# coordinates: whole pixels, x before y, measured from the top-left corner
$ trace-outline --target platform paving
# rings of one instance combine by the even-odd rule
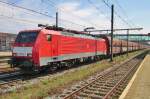
[[[140,66],[130,81],[128,85],[122,94],[119,99],[150,99],[150,54],[148,54],[144,59]]]

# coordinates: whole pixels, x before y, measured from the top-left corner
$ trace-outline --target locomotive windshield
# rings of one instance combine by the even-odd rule
[[[35,42],[36,39],[39,32],[37,31],[33,31],[35,32],[20,32],[17,37],[16,40],[17,43],[28,43]]]

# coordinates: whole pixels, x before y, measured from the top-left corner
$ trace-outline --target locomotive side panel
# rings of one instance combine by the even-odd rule
[[[89,39],[91,38],[81,37],[81,38],[74,36],[66,36],[62,35],[60,41],[61,39],[60,43],[61,42],[60,46],[61,46],[59,50],[60,53],[59,53],[63,61],[64,60],[78,58],[86,57],[90,56],[94,56],[95,54],[95,42],[94,38]]]
[[[107,43],[105,39],[98,39],[97,42],[97,55],[106,55],[107,53]]]

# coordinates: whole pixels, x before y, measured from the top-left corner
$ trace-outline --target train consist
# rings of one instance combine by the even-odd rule
[[[110,52],[110,38],[106,36],[97,36],[71,30],[67,30],[49,27],[46,27],[41,29],[35,30],[30,30],[20,31],[13,45],[12,56],[12,66],[14,67],[18,67],[22,69],[33,70],[48,69],[52,69],[52,70],[62,66],[70,66],[70,64],[74,64],[79,62],[95,60],[99,59],[103,56],[101,55],[109,56]],[[123,53],[127,51],[127,42],[122,40],[119,40],[115,39],[113,45],[113,52],[114,54],[118,54]],[[129,51],[133,51],[143,48],[145,47],[137,43],[129,42]]]

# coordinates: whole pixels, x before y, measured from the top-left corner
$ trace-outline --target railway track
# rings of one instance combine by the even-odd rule
[[[0,56],[0,89],[2,85],[9,84],[9,83],[17,81],[17,76],[21,75],[21,72],[18,70],[13,68],[13,69],[9,67],[11,66],[7,63],[10,61],[11,57],[12,56]]]
[[[147,52],[143,53],[145,54],[140,54],[139,56],[135,57],[131,60],[128,61],[124,63],[119,66],[115,67],[108,71],[95,77],[93,77],[88,81],[82,83],[73,87],[73,88],[67,90],[63,93],[61,95],[57,96],[57,98],[66,99],[88,99],[103,99],[118,98],[126,86],[129,80],[132,76],[138,67],[139,65],[142,61],[144,57]]]
[[[11,59],[11,56],[0,56],[0,74],[3,72],[12,71],[13,70],[10,65],[9,63]]]
[[[23,73],[18,70],[15,71],[7,73],[0,74],[0,94],[2,94],[6,92],[10,92],[15,89],[14,88],[13,86],[19,83],[20,80],[20,83],[23,79]]]
[[[19,78],[24,74],[18,70],[15,71],[10,72],[6,73],[8,72],[4,73],[1,73],[0,76],[0,86],[11,83],[12,82],[14,82],[21,79]]]
[[[7,78],[5,79],[10,78],[16,76],[22,73],[18,70],[18,71],[7,72],[5,73],[0,73],[0,79],[2,79]]]
[[[0,63],[6,63],[10,60],[11,56],[0,56]]]
[[[0,56],[0,67],[4,67],[4,66],[8,65],[9,61],[11,60],[11,56]]]

